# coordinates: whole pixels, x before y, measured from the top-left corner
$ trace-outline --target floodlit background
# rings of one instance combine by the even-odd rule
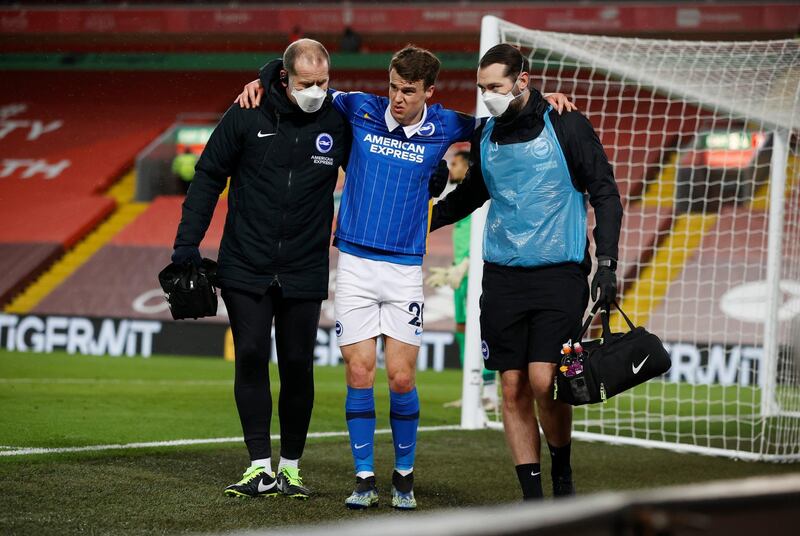
[[[74,1],[2,2],[0,14],[0,533],[170,533],[263,529],[354,518],[341,504],[353,482],[344,418],[344,372],[335,339],[332,298],[324,302],[315,354],[317,395],[309,444],[303,463],[305,480],[317,495],[307,503],[227,500],[221,493],[247,461],[232,395],[232,346],[223,303],[216,318],[172,322],[155,276],[169,261],[192,155],[199,154],[219,117],[262,64],[280,55],[287,44],[302,35],[322,41],[332,54],[331,88],[386,94],[390,55],[410,42],[438,54],[443,64],[432,102],[473,114],[481,18],[488,13],[527,29],[601,36],[689,41],[681,50],[695,50],[697,41],[791,40],[800,26],[800,10],[795,2],[451,2],[163,2]],[[619,274],[622,303],[634,319],[660,335],[671,352],[674,367],[666,377],[604,407],[576,411],[576,429],[595,434],[737,452],[799,455],[798,417],[778,416],[775,430],[760,432],[762,410],[779,411],[762,403],[766,265],[773,126],[701,101],[687,105],[679,93],[604,67],[603,58],[631,67],[636,61],[594,42],[580,45],[600,58],[592,61],[532,49],[532,36],[510,32],[503,39],[519,45],[532,60],[534,87],[568,94],[593,123],[615,168],[625,210]],[[501,432],[459,430],[460,411],[442,405],[461,397],[461,376],[454,330],[452,289],[426,287],[425,328],[419,362],[422,408],[417,493],[422,510],[516,502],[517,483]],[[573,449],[578,493],[628,490],[793,471],[795,467],[580,440]],[[784,262],[776,339],[769,342],[779,357],[772,396],[791,413],[800,411],[795,360],[800,356],[800,238],[796,126],[788,129]],[[424,270],[453,261],[450,229],[431,234]],[[215,259],[226,211],[224,193],[202,246],[204,255]],[[387,491],[391,449],[388,435],[378,435],[379,488]],[[388,389],[380,374],[376,389],[380,429],[388,427]],[[699,66],[687,57],[663,55],[688,74]],[[643,40],[636,57],[656,57],[665,50]],[[709,76],[733,63],[717,58],[701,66]],[[758,58],[765,52],[752,47],[720,56]],[[748,90],[757,96],[766,79],[750,76]],[[800,66],[790,62],[783,70],[790,80]],[[336,250],[331,247],[331,283],[336,265]]]

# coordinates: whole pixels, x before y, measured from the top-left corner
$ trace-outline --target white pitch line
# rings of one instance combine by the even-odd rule
[[[94,378],[0,378],[0,384],[39,384],[43,385],[60,384],[70,385],[97,384],[119,384],[142,385],[183,385],[192,386],[215,385],[233,385],[233,380],[158,380],[136,379]]]
[[[96,445],[77,447],[45,448],[18,448],[8,451],[0,451],[0,456],[13,456],[64,453],[135,449],[161,447],[167,447],[206,444],[244,442],[242,437],[227,437],[223,438],[191,439],[151,442],[142,442],[122,444]],[[461,430],[459,425],[442,425],[440,426],[425,426],[419,427],[418,432]],[[316,432],[307,434],[309,438],[346,437],[349,432],[343,431],[334,432]],[[378,434],[386,434],[391,433],[391,429],[381,429],[374,432]],[[278,440],[280,435],[271,437]]]

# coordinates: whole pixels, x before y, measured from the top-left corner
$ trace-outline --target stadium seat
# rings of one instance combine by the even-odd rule
[[[32,312],[43,314],[70,314],[103,317],[146,318],[167,320],[171,317],[161,297],[156,275],[169,262],[176,229],[180,219],[183,196],[159,196],[139,216],[70,276],[68,284],[58,286],[36,306]],[[220,200],[203,243],[202,255],[216,259],[227,210],[227,201]],[[209,321],[225,321],[225,317],[212,317]]]

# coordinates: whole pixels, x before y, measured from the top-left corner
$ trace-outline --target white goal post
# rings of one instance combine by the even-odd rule
[[[662,377],[596,406],[575,408],[574,437],[755,460],[800,461],[800,159],[798,153],[800,126],[800,40],[737,42],[677,41],[568,34],[530,30],[490,16],[483,18],[480,53],[503,41],[519,47],[529,60],[532,85],[542,92],[565,92],[591,121],[614,168],[624,208],[618,274],[620,304],[633,321],[660,335],[673,360],[672,369]],[[480,409],[482,359],[479,322],[482,262],[470,262],[462,416],[464,429],[499,424]],[[481,252],[486,205],[472,219],[471,252]],[[612,329],[621,331],[619,320],[612,317]],[[590,237],[595,218],[590,207]],[[486,115],[478,98],[478,115]]]

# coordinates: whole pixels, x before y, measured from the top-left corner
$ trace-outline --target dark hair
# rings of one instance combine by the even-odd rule
[[[504,76],[514,79],[518,77],[520,73],[528,71],[528,61],[518,48],[505,43],[496,45],[489,49],[480,60],[479,65],[479,70],[493,64],[502,64],[506,66]]]
[[[464,159],[469,165],[470,161],[470,151],[462,150],[457,152],[454,155],[454,157],[460,157]]]
[[[327,63],[330,67],[330,57],[328,52],[320,42],[306,38],[302,38],[291,43],[284,52],[283,57],[284,68],[292,75],[296,74],[295,66],[298,58],[304,55],[312,64]]]
[[[415,82],[422,79],[425,88],[429,87],[435,83],[440,69],[441,64],[437,57],[429,51],[412,45],[407,45],[406,47],[395,53],[390,62],[390,70],[394,69],[400,77],[409,82]]]

